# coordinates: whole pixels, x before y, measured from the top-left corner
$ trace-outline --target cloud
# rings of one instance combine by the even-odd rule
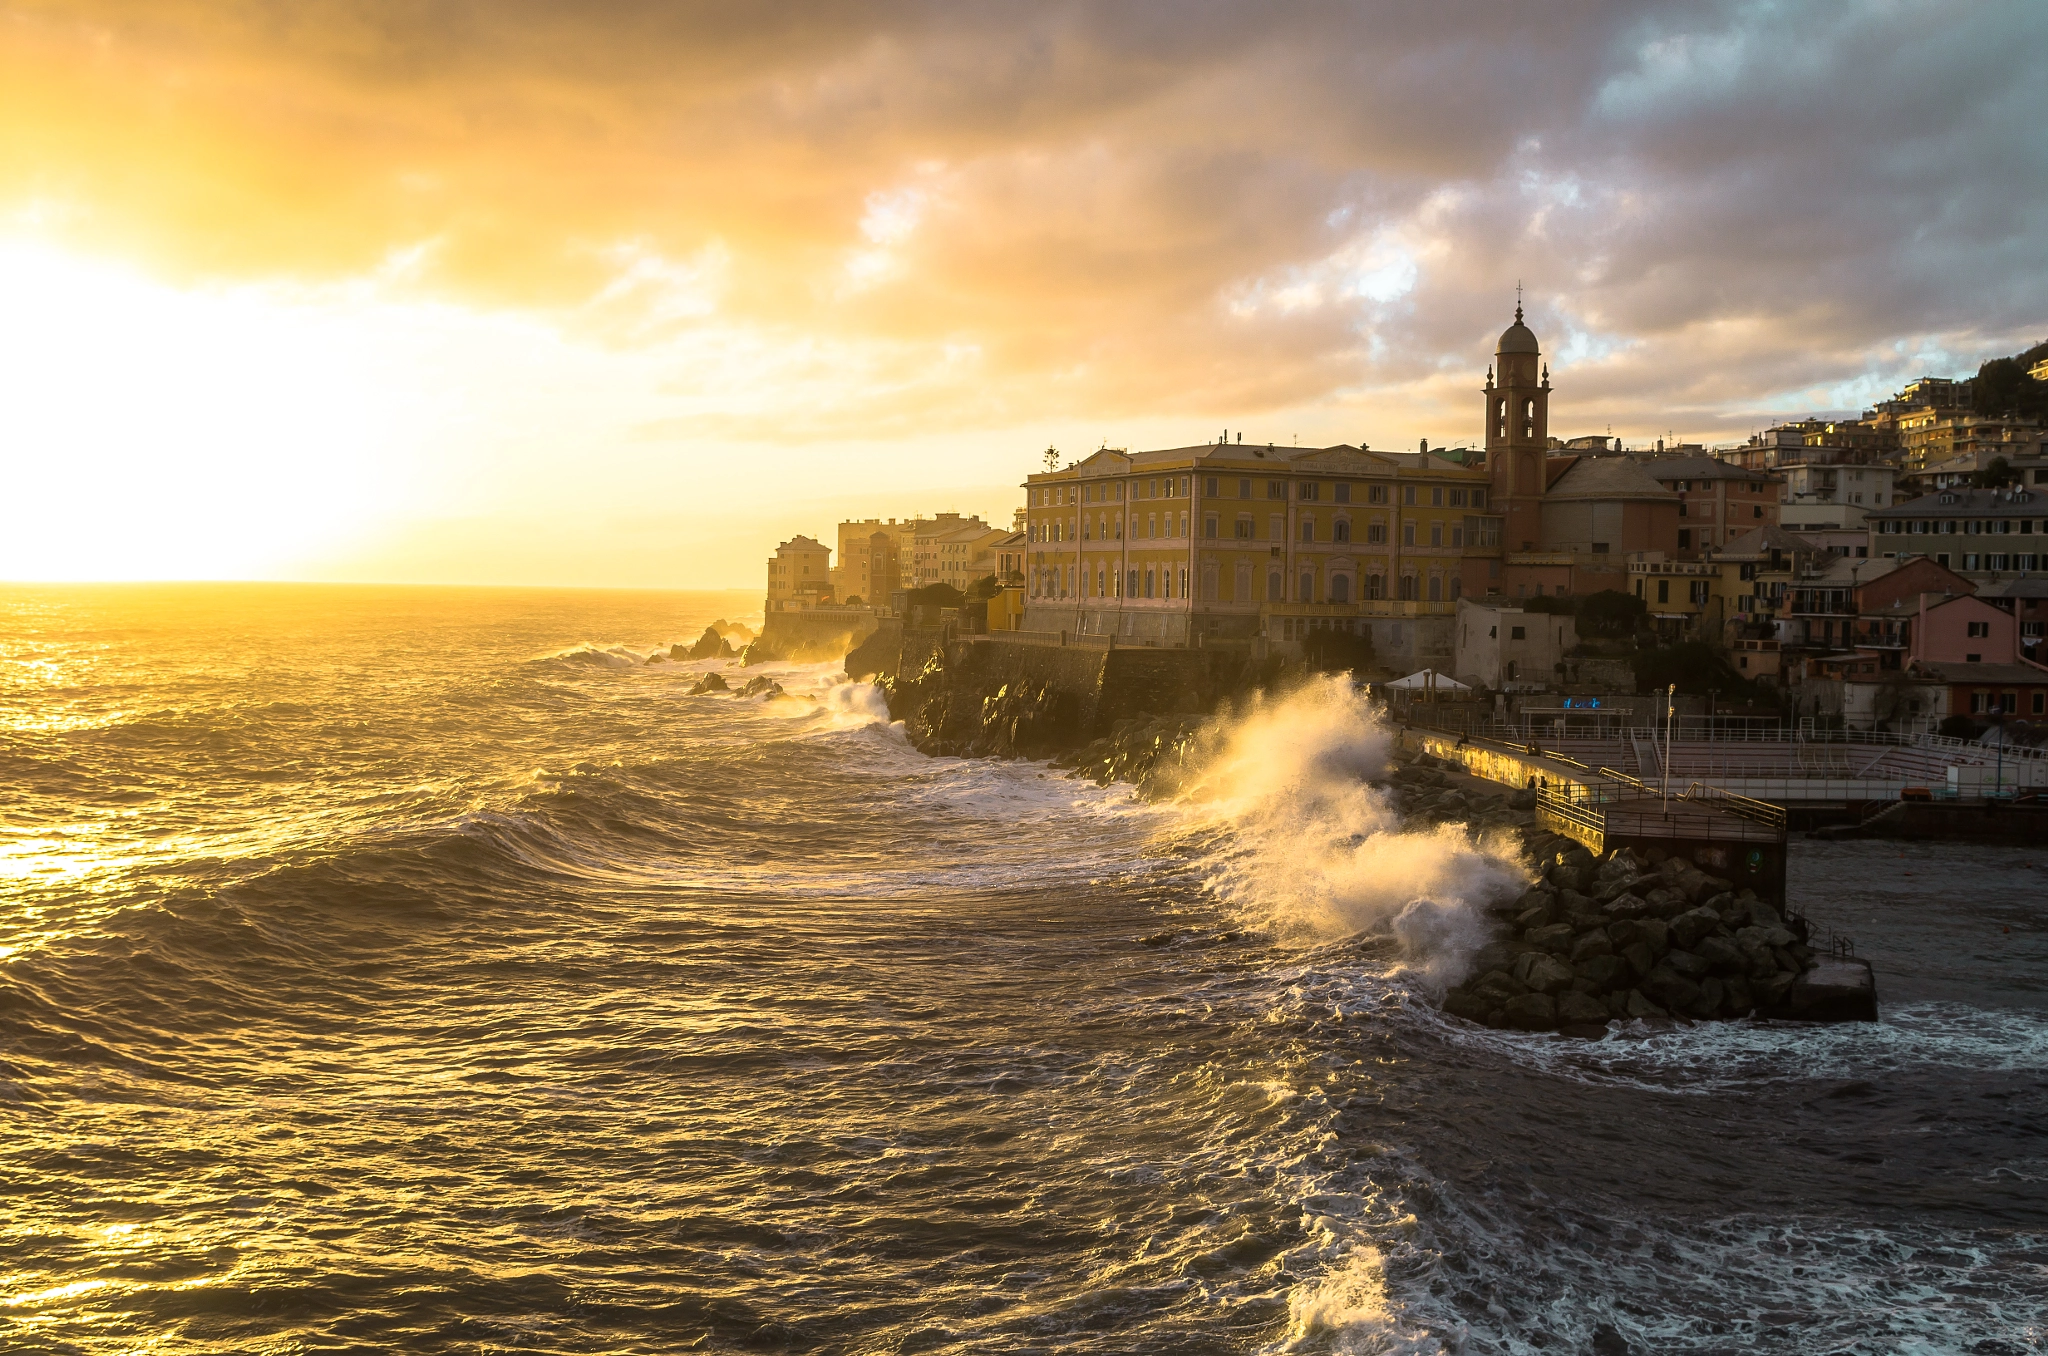
[[[576,341],[630,351],[680,405],[640,425],[654,439],[686,426],[738,441],[866,439],[887,431],[999,433],[1056,419],[1139,443],[1271,420],[1306,436],[1475,437],[1477,382],[1520,280],[1557,377],[1559,427],[1727,437],[1819,398],[1856,404],[1937,362],[1964,369],[2048,331],[2048,148],[2035,130],[2048,88],[2048,8],[1952,0],[1849,4],[1180,3],[1155,5],[566,3],[421,4],[413,0],[171,0],[149,5],[0,1],[0,213],[81,251],[119,254],[184,283],[359,280],[487,313],[522,311]]]

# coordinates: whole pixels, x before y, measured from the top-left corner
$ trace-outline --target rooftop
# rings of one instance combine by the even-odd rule
[[[1958,487],[1922,495],[1904,503],[1870,510],[1868,517],[1875,519],[1896,519],[1989,516],[2032,516],[2048,513],[2048,495],[2022,488],[1981,489]]]

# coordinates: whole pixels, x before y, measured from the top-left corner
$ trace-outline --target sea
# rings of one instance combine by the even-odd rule
[[[823,665],[669,660],[718,619],[759,624],[757,594],[242,585],[0,586],[0,1351],[44,1353],[1684,1353],[2031,1353],[2048,1350],[2048,848],[1796,842],[1792,900],[1875,964],[1883,1020],[1828,1028],[1759,1022],[1617,1027],[1598,1042],[1472,1028],[1432,1006],[1480,938],[1478,910],[1526,875],[1507,842],[1401,823],[1368,779],[1384,766],[1389,734],[1344,683],[1310,683],[1219,723],[1191,789],[1155,804],[1033,762],[930,758],[909,746],[876,690]],[[773,679],[783,697],[691,692],[705,672]]]

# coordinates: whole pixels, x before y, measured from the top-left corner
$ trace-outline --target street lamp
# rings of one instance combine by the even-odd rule
[[[1675,709],[1675,681],[1667,686],[1667,707],[1665,727],[1664,754],[1662,760],[1662,796],[1668,806],[1671,754],[1673,713]]]

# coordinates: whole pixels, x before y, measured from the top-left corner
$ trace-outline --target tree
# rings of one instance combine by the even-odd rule
[[[933,606],[943,608],[958,608],[964,604],[966,598],[956,587],[940,582],[912,590],[907,594],[907,603],[912,606]]]
[[[2048,414],[2048,385],[2033,379],[2020,358],[1991,359],[1982,365],[1972,383],[1972,405],[1977,414],[1989,417],[2039,418]]]
[[[1002,585],[995,574],[991,573],[972,582],[966,592],[966,598],[971,601],[992,599],[1001,591]]]
[[[1971,483],[1976,488],[1992,488],[2014,483],[2019,479],[2004,456],[1995,457],[1989,465],[1980,469],[1972,474]]]
[[[1631,658],[1639,692],[1658,692],[1675,682],[1680,692],[1703,695],[1710,692],[1744,701],[1751,699],[1754,690],[1752,684],[1730,665],[1726,657],[1701,641],[1685,641],[1670,645],[1638,650]]]
[[[1580,600],[1577,612],[1579,633],[1583,636],[1622,637],[1632,635],[1638,630],[1646,614],[1646,606],[1643,600],[1618,590],[1601,590]]]

